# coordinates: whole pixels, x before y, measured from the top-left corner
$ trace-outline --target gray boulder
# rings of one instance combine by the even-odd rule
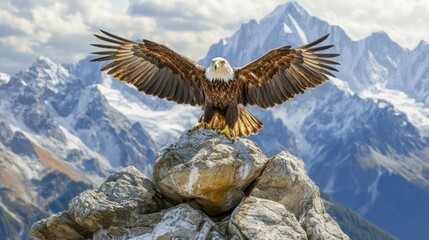
[[[93,238],[94,240],[117,239],[128,239],[130,238],[143,240],[144,239],[185,239],[189,240],[206,239],[225,239],[220,232],[219,228],[213,220],[201,211],[197,210],[186,204],[180,204],[175,207],[156,213],[147,215],[135,222],[129,222],[125,225],[120,227],[111,227],[102,230],[96,233]]]
[[[277,202],[285,206],[286,210],[294,214],[307,234],[308,239],[350,239],[341,230],[336,221],[329,216],[325,210],[320,196],[320,192],[317,186],[309,177],[305,169],[304,162],[300,159],[285,151],[283,151],[271,158],[269,162],[252,190],[250,196],[267,199]]]
[[[190,134],[185,134],[176,142],[160,150],[158,154],[154,168],[153,178],[163,195],[178,203],[194,200],[208,215],[216,215],[235,207],[241,200],[245,196],[244,191],[260,174],[264,166],[267,161],[266,157],[255,143],[249,140],[243,139],[237,139],[232,143],[222,135],[220,135],[213,131],[204,130],[200,130]]]
[[[229,231],[232,236],[236,236],[240,239],[253,239],[257,240],[268,239],[275,240],[279,239],[302,240],[307,239],[306,233],[302,228],[296,217],[281,204],[270,200],[255,198],[257,197],[246,197],[235,210],[232,215],[229,224]]]
[[[61,213],[54,214],[47,218],[39,221],[34,224],[31,229],[31,233],[33,237],[40,239],[61,239],[68,240],[81,239],[85,239],[91,236],[92,234],[90,231],[79,225],[74,221],[71,218],[68,212],[59,212]]]
[[[41,239],[51,239],[56,233],[58,236],[65,235],[67,239],[80,239],[77,234],[72,231],[77,229],[77,233],[84,232],[83,236],[96,232],[106,227],[120,225],[127,221],[134,221],[140,217],[140,215],[159,211],[165,205],[155,190],[155,185],[134,167],[128,167],[111,175],[101,186],[96,189],[86,190],[70,201],[69,208],[66,212],[54,215],[48,218],[35,223],[32,227],[32,235]],[[64,229],[67,231],[59,231],[59,229]]]

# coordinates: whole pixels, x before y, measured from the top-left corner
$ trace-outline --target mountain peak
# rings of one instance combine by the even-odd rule
[[[53,62],[47,57],[43,56],[39,56],[33,63],[30,68],[33,67],[50,68],[56,68],[59,66]]]
[[[298,1],[292,0],[276,7],[273,12],[272,12],[267,16],[278,15],[283,15],[286,13],[291,13],[295,12],[302,16],[305,15],[309,15],[309,14],[306,9],[297,2]]]
[[[390,41],[390,38],[388,34],[386,32],[382,31],[375,31],[377,32],[372,32],[370,36],[371,37],[376,38],[389,39]]]
[[[291,1],[284,4],[286,7],[286,9],[292,9],[292,8],[296,10],[300,13],[302,14],[307,12],[307,10],[295,0],[291,0]]]
[[[429,47],[429,45],[426,41],[422,40],[421,40],[418,45],[417,45],[415,49],[422,50],[420,49],[425,49]]]
[[[19,84],[23,83],[25,85],[31,85],[34,89],[38,89],[44,91],[44,89],[49,88],[54,91],[57,91],[57,85],[64,85],[70,75],[69,72],[60,65],[53,62],[48,58],[44,56],[39,56],[32,64],[27,70],[20,72],[13,78],[18,80],[15,82]]]

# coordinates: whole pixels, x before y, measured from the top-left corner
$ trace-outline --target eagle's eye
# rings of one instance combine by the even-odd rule
[[[225,61],[220,61],[220,62],[223,66],[225,63]]]

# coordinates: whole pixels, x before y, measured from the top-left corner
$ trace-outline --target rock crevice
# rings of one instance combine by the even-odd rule
[[[318,188],[308,176],[302,160],[287,152],[282,152],[268,159],[254,142],[244,139],[237,140],[233,143],[212,131],[200,130],[190,135],[185,134],[176,142],[163,148],[157,153],[152,182],[134,167],[125,168],[111,175],[100,187],[82,192],[70,202],[68,210],[51,216],[34,224],[32,228],[32,236],[41,239],[230,239],[349,239],[341,230],[336,222],[325,211]]]

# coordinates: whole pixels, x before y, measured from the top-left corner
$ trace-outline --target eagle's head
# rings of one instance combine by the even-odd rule
[[[212,59],[210,66],[206,69],[205,75],[206,77],[209,81],[220,80],[227,82],[233,79],[234,77],[234,71],[226,59],[219,57],[215,57],[217,58]]]

